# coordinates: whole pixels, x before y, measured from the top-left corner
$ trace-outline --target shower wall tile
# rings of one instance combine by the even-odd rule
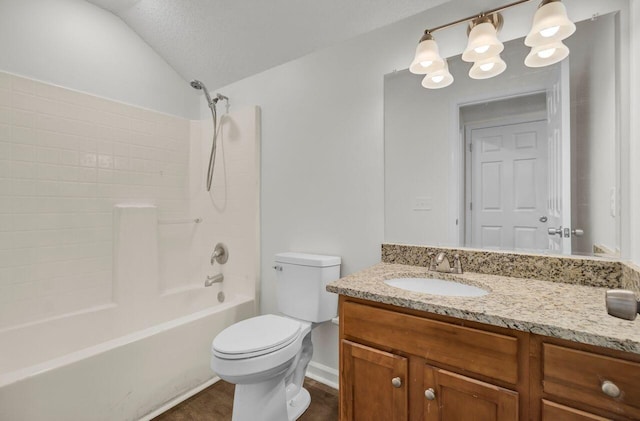
[[[5,73],[0,72],[0,329],[101,305],[112,302],[112,207],[118,203],[148,203],[157,205],[160,218],[184,218],[189,211],[188,192],[190,132],[190,122],[184,119],[120,103]]]

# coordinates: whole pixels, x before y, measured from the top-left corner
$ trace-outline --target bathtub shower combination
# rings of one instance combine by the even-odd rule
[[[146,420],[216,380],[209,364],[212,338],[230,324],[256,315],[255,293],[259,270],[259,108],[245,107],[221,116],[217,129],[217,161],[210,193],[205,188],[212,133],[211,120],[189,121],[0,72],[0,99],[11,98],[10,107],[16,118],[7,123],[9,138],[0,137],[0,147],[8,149],[13,172],[0,185],[0,203],[13,204],[11,209],[0,209],[0,239],[12,238],[0,244],[0,306],[0,419],[16,421],[61,420]],[[226,262],[211,257],[217,243],[224,243]]]

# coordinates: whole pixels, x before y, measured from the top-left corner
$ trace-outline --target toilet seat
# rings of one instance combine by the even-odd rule
[[[271,353],[286,347],[300,337],[302,326],[300,322],[289,318],[275,315],[262,315],[239,322],[227,328],[217,335],[212,344],[212,350],[214,355],[220,358],[233,360],[251,358]]]

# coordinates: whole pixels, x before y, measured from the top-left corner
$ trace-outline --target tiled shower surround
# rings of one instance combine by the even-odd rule
[[[112,298],[112,208],[117,203],[151,203],[157,205],[159,218],[184,218],[188,211],[188,175],[190,136],[190,124],[188,120],[143,109],[0,72],[0,329],[110,303]]]

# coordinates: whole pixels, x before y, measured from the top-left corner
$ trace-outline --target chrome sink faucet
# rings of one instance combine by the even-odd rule
[[[434,253],[430,253],[431,259],[430,263],[429,270],[443,273],[447,273],[462,274],[463,272],[460,259],[459,254],[454,254],[453,259],[454,261],[452,266],[449,261],[449,260],[444,252],[441,252],[436,255]]]

